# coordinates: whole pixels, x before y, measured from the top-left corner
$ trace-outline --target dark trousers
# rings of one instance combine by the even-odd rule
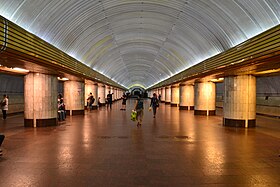
[[[6,119],[7,117],[7,110],[2,110],[3,115],[3,119]]]
[[[157,115],[156,114],[157,107],[156,106],[152,106],[153,111],[153,115]]]
[[[112,106],[112,102],[108,102],[107,105],[107,109],[109,106],[111,110]]]
[[[1,134],[0,135],[0,148],[4,140],[5,136]]]

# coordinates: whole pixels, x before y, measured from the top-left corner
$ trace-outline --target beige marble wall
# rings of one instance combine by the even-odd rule
[[[195,83],[195,87],[194,90],[195,94],[194,103],[194,109],[197,110],[209,111],[210,110],[215,110],[215,98],[216,96],[215,83],[211,82],[204,82],[202,83]]]
[[[165,87],[165,102],[171,102],[171,88],[172,87],[169,86]]]
[[[256,79],[254,76],[248,75],[244,75],[240,76],[237,76],[225,77],[224,82],[224,101],[223,105],[224,111],[224,118],[232,119],[245,120],[256,119]]]
[[[72,81],[65,81],[64,84],[64,96],[65,108],[70,111],[70,115],[72,115],[72,111],[75,110],[84,110],[85,94],[85,86],[84,82]]]
[[[178,105],[179,103],[179,95],[180,97],[179,92],[179,85],[175,85],[171,86],[171,104],[175,104]]]
[[[194,87],[193,85],[181,84],[180,87],[180,104],[178,105],[182,106],[186,106],[191,107],[189,106],[194,106]]]
[[[162,89],[161,94],[161,101],[165,101],[166,97],[166,93],[165,95],[166,91],[165,87],[162,87],[164,88],[160,88]]]
[[[98,84],[98,97],[100,97],[100,101],[103,105],[105,102],[105,92],[106,88],[105,85],[101,84]]]
[[[57,92],[58,85],[58,81],[56,76],[42,74],[36,73],[30,73],[24,77],[24,118],[27,119],[34,119],[34,123],[36,123],[36,119],[46,119],[57,118],[57,100],[58,90]],[[36,124],[34,124],[34,127],[36,127]]]

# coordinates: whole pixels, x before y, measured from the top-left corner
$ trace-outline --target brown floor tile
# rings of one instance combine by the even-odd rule
[[[209,187],[216,186],[280,186],[280,156],[280,120],[257,116],[257,127],[250,129],[222,127],[222,111],[217,111],[218,116],[194,116],[192,111],[180,111],[176,108],[165,105],[161,105],[154,120],[152,113],[147,111],[148,103],[145,104],[143,127],[137,128],[135,122],[130,121],[130,112],[133,107],[134,101],[128,100],[127,111],[120,111],[121,102],[114,103],[112,111],[105,108],[87,113],[83,116],[67,117],[66,121],[59,126],[33,129],[23,127],[23,115],[10,117],[5,121],[0,121],[0,131],[7,135],[2,147],[4,155],[0,159],[0,177],[1,183],[8,187],[21,186],[104,186],[181,186],[205,186]]]

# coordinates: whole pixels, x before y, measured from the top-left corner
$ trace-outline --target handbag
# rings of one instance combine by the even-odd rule
[[[134,110],[132,110],[131,115],[131,119],[132,121],[136,121],[137,112]]]

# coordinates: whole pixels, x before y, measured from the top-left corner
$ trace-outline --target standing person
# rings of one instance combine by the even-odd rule
[[[126,104],[127,98],[125,94],[123,94],[122,99],[122,108],[119,110],[126,110]]]
[[[110,105],[110,110],[112,107],[112,94],[114,93],[111,94],[110,90],[108,95],[107,93],[107,109]]]
[[[0,155],[1,157],[3,155],[2,151],[1,146],[4,140],[5,136],[1,134],[0,135]]]
[[[1,103],[1,107],[3,115],[3,119],[5,120],[7,116],[8,104],[8,98],[6,94],[4,94],[3,97],[3,99]]]
[[[98,107],[101,107],[101,104],[100,97],[98,97],[98,102],[97,100],[98,104]]]
[[[151,99],[150,107],[152,107],[153,111],[153,118],[155,118],[157,107],[159,107],[159,99],[158,101],[156,93],[154,93],[152,98]]]
[[[58,95],[58,116],[60,121],[63,120],[65,120],[66,116],[66,109],[65,107],[63,95],[60,93]]]
[[[142,125],[143,116],[144,112],[143,114],[144,107],[143,100],[139,95],[136,101],[135,107],[134,108],[137,113],[136,120],[137,118],[137,127],[138,127]]]
[[[158,97],[159,101],[160,103],[161,101],[161,95],[160,93]]]

